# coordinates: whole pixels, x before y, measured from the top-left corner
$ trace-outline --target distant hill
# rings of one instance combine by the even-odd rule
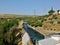
[[[0,18],[14,18],[25,17],[32,17],[33,16],[34,18],[34,15],[22,15],[10,14],[0,14]]]
[[[10,14],[0,14],[0,18],[14,18],[25,17],[21,15]]]

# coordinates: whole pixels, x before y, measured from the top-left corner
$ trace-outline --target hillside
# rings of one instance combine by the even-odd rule
[[[46,30],[53,30],[60,31],[60,15],[53,15],[49,16],[47,19],[46,17],[46,21],[44,23],[43,28]]]

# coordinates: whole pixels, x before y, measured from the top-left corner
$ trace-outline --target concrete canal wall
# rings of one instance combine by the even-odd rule
[[[31,41],[30,37],[26,31],[22,38],[22,45],[33,45]]]

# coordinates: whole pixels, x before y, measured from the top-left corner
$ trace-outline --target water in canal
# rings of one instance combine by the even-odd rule
[[[43,39],[44,39],[44,35],[41,34],[34,30],[29,27],[28,27],[27,23],[23,23],[23,27],[28,34],[29,34],[32,41],[34,45],[35,45],[36,41]]]

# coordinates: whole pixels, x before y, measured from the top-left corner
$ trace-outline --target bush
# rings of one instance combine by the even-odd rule
[[[11,37],[10,32],[10,27],[11,29],[14,25],[17,26],[18,25],[18,21],[15,19],[10,19],[8,22],[8,18],[7,20],[1,21],[4,23],[0,23],[0,45],[3,45],[5,43],[5,39],[9,44],[10,42],[10,35]]]

